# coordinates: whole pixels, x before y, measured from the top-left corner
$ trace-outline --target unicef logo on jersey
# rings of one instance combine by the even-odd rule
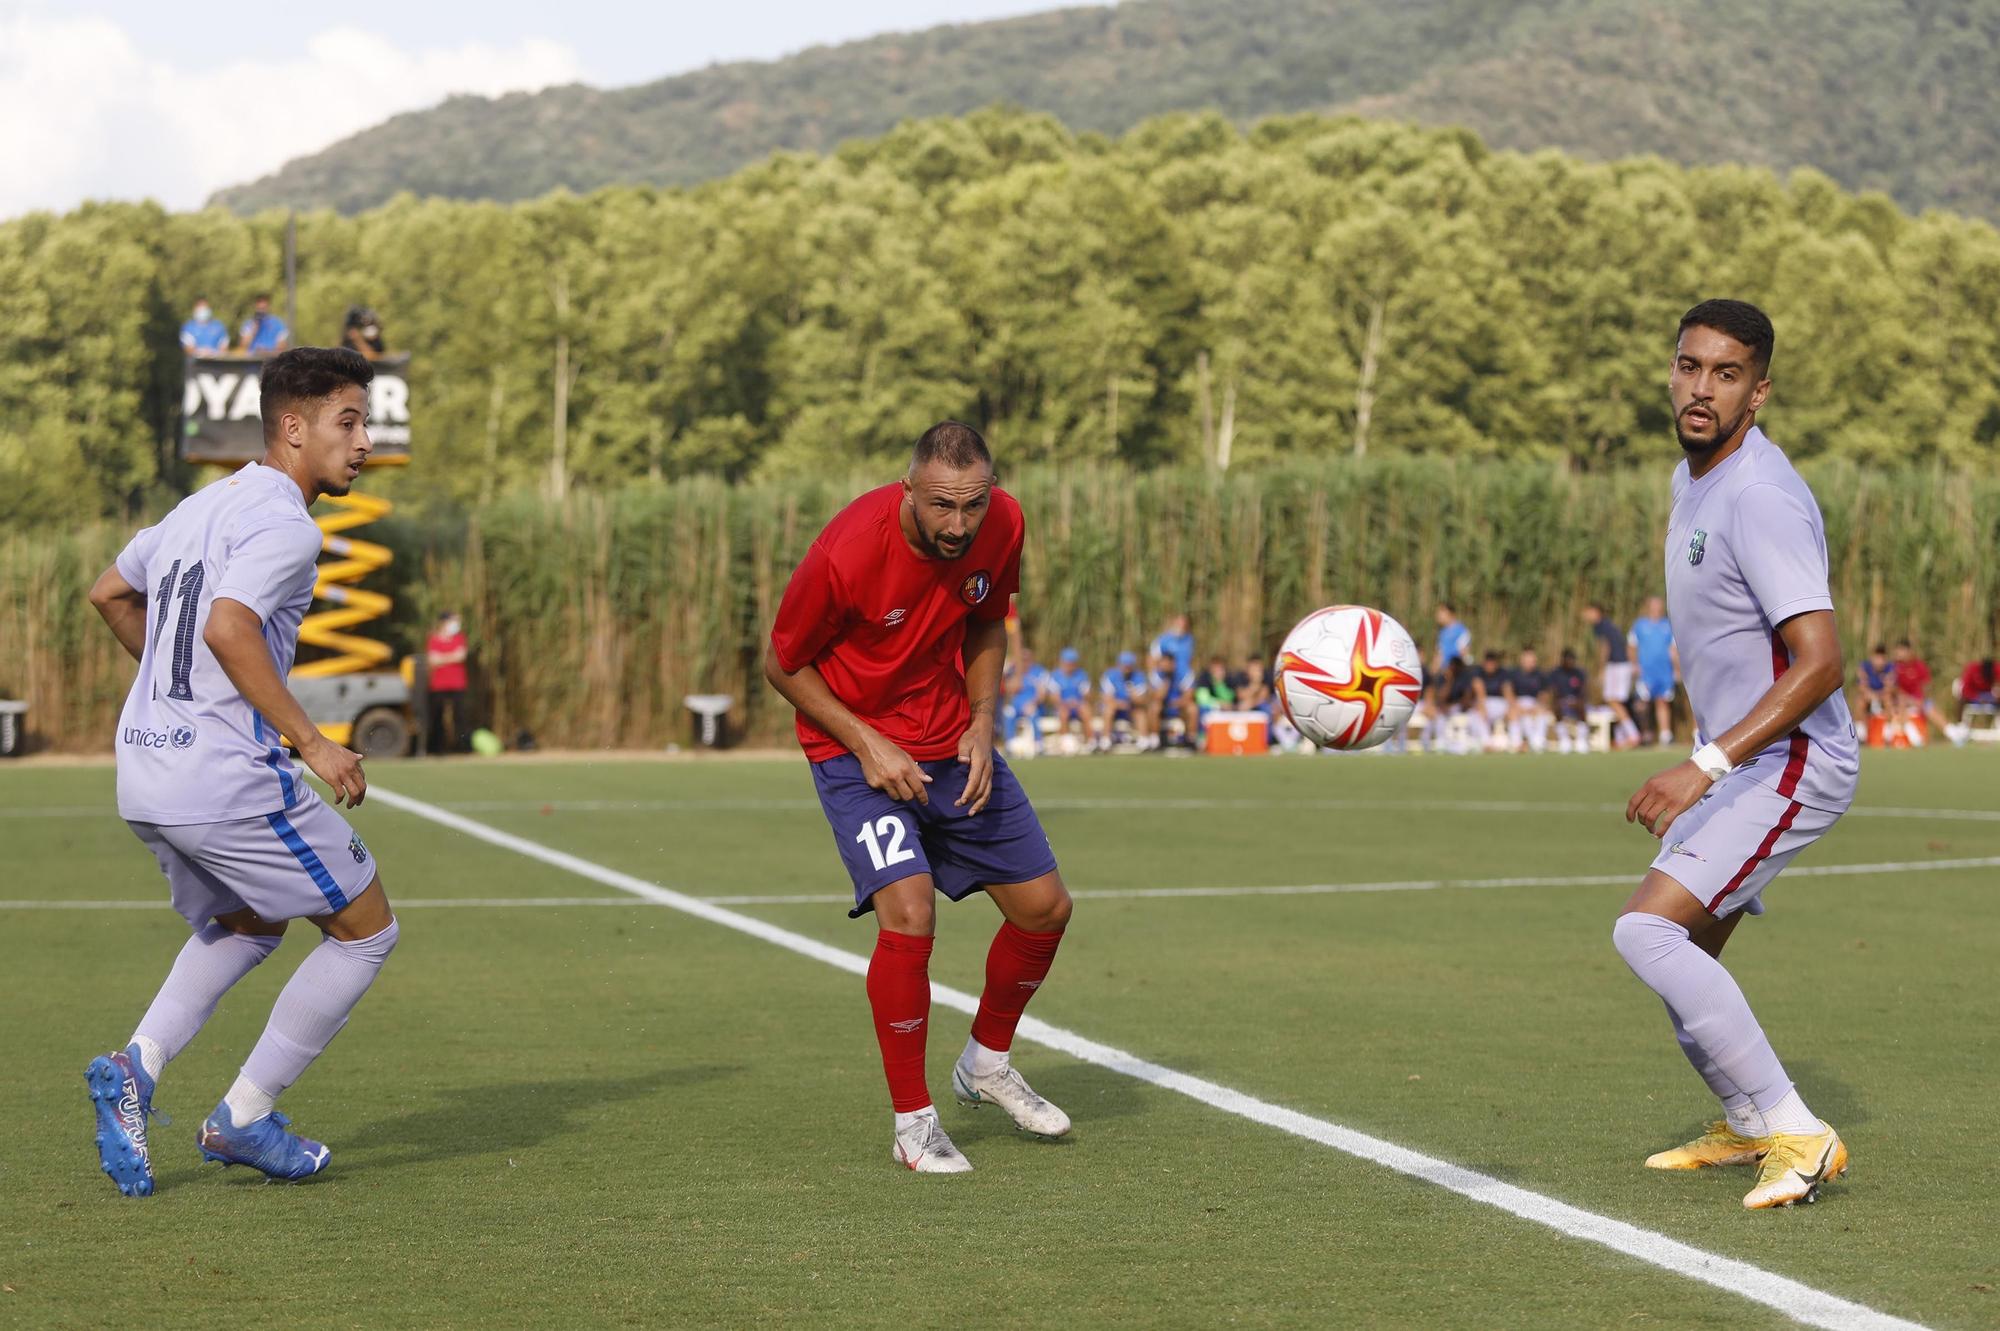
[[[158,751],[171,747],[177,750],[184,750],[192,746],[196,738],[195,727],[181,723],[168,730],[156,730],[138,727],[125,727],[120,734],[120,743],[140,749]]]
[[[1698,566],[1703,560],[1707,535],[1705,530],[1697,529],[1690,541],[1688,551],[1688,560],[1691,565]]]
[[[969,605],[977,606],[983,602],[990,593],[992,584],[989,571],[981,570],[964,579],[960,590],[961,598]]]

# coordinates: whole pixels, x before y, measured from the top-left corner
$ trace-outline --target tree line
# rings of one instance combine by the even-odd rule
[[[1822,175],[1490,152],[1472,133],[1305,115],[1268,120],[1245,132],[1214,113],[1161,116],[1116,139],[1069,132],[1050,116],[994,109],[907,125],[824,158],[785,153],[696,188],[619,187],[510,205],[401,198],[362,216],[300,215],[297,341],[333,343],[350,304],[381,310],[390,348],[412,352],[413,466],[374,485],[416,502],[474,506],[517,491],[560,497],[695,476],[767,480],[894,466],[921,429],[947,415],[977,423],[1008,465],[1045,462],[1238,467],[1337,457],[1441,455],[1551,461],[1582,472],[1663,463],[1673,455],[1664,384],[1677,315],[1700,298],[1728,294],[1762,303],[1779,330],[1767,429],[1795,456],[1990,466],[2000,434],[2000,232],[1950,215],[1905,216],[1884,196],[1847,194]],[[198,293],[230,309],[279,275],[284,217],[95,205],[0,223],[0,522],[64,522],[155,507],[190,482],[171,459],[182,364],[175,331]]]
[[[1598,161],[1648,152],[1689,164],[1736,160],[1783,170],[1811,164],[1852,189],[1883,189],[1911,212],[1934,206],[2000,220],[2000,0],[1674,0],[1230,0],[1125,0],[813,48],[777,61],[727,63],[623,89],[572,85],[492,98],[466,96],[388,120],[261,179],[220,191],[214,201],[243,213],[284,206],[364,211],[407,189],[426,196],[507,201],[616,184],[686,185],[724,175],[779,149],[824,152],[851,138],[878,136],[905,119],[964,114],[999,101],[1049,113],[1074,130],[1121,134],[1152,115],[1213,107],[1242,125],[1277,113],[1326,112],[1472,128],[1495,147],[1567,150]]]

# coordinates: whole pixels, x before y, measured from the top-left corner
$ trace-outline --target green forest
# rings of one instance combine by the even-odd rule
[[[1244,126],[1267,115],[1312,111],[1469,126],[1496,148],[1559,148],[1597,160],[1651,152],[1685,164],[1746,163],[1782,171],[1811,165],[1852,189],[1885,191],[1909,211],[1939,207],[2000,220],[2000,0],[1529,0],[1128,0],[1114,7],[1081,8],[816,48],[777,62],[728,64],[615,91],[577,85],[493,99],[466,97],[395,118],[258,181],[220,192],[217,202],[245,213],[279,205],[364,210],[401,193],[509,201],[618,183],[685,184],[715,178],[780,149],[823,152],[917,116],[959,115],[999,101],[1048,112],[1074,130],[1119,134],[1162,112],[1215,108]]]
[[[381,310],[392,349],[411,351],[415,466],[375,483],[397,499],[465,507],[519,491],[555,497],[701,475],[764,480],[895,467],[923,427],[952,415],[984,428],[1006,467],[1032,463],[1254,467],[1277,461],[1406,455],[1533,460],[1590,472],[1673,461],[1664,385],[1677,316],[1699,298],[1726,294],[1763,303],[1779,329],[1767,429],[1797,457],[1990,466],[2000,437],[2000,235],[1989,224],[1938,213],[1907,217],[1885,195],[1848,195],[1822,174],[1493,152],[1471,133],[1300,114],[1242,130],[1218,113],[1161,116],[1115,140],[1071,132],[1047,114],[995,110],[909,124],[826,157],[781,153],[724,179],[689,188],[619,187],[510,205],[402,198],[362,216],[314,212],[298,218],[300,339],[333,342],[350,303]],[[189,482],[171,461],[181,368],[174,330],[198,294],[229,319],[280,278],[284,217],[97,205],[0,223],[0,524],[72,521],[154,510]]]

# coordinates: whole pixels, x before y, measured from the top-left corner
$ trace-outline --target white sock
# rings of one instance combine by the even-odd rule
[[[1762,1138],[1770,1134],[1762,1115],[1746,1097],[1739,1104],[1725,1105],[1727,1120],[1731,1129],[1743,1137]]]
[[[242,1067],[238,1085],[254,1088],[269,1087],[262,1112],[269,1113],[269,1100],[289,1088],[345,1025],[351,1012],[373,982],[398,940],[399,927],[393,918],[383,931],[365,940],[343,941],[327,936],[301,964],[279,995],[267,1027]]]
[[[157,1081],[168,1060],[168,1056],[164,1047],[156,1040],[148,1036],[135,1034],[130,1043],[137,1046],[142,1067],[147,1077]]]
[[[1762,1111],[1762,1117],[1769,1134],[1808,1135],[1818,1134],[1824,1130],[1824,1124],[1810,1112],[1794,1086],[1790,1088],[1779,1102],[1770,1108]]]
[[[245,1076],[240,1075],[224,1098],[235,1126],[242,1127],[267,1117],[274,1108],[275,1096],[259,1087]]]
[[[894,1114],[895,1124],[895,1132],[900,1135],[923,1119],[937,1120],[936,1106],[932,1105],[916,1111],[904,1112],[899,1111]]]
[[[996,1074],[1009,1066],[1010,1056],[1007,1051],[992,1050],[969,1038],[958,1062],[970,1068],[972,1076],[981,1077]]]
[[[238,934],[212,922],[194,933],[179,953],[170,972],[128,1043],[138,1044],[145,1073],[157,1082],[167,1064],[191,1042],[228,990],[271,954],[281,941],[277,936]]]
[[[1637,911],[1620,916],[1613,927],[1613,943],[1636,975],[1664,1000],[1678,1027],[1714,1067],[1722,1082],[1756,1101],[1771,1131],[1818,1132],[1817,1123],[1792,1096],[1807,1127],[1788,1129],[1777,1113],[1784,1101],[1765,1107],[1770,1097],[1790,1095],[1790,1081],[1733,977],[1719,962],[1693,943],[1686,928],[1663,917]],[[1720,1096],[1725,1087],[1712,1086]]]

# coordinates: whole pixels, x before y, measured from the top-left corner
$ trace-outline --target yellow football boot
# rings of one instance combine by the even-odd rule
[[[1771,1138],[1752,1138],[1736,1133],[1725,1120],[1708,1123],[1702,1135],[1683,1145],[1653,1154],[1646,1159],[1645,1167],[1666,1170],[1690,1170],[1714,1166],[1752,1165],[1764,1157],[1771,1145]]]
[[[1822,1123],[1822,1132],[1807,1134],[1777,1134],[1772,1137],[1759,1172],[1757,1185],[1742,1201],[1746,1209],[1763,1209],[1816,1201],[1820,1184],[1839,1178],[1847,1169],[1849,1157],[1846,1147],[1833,1128]]]

